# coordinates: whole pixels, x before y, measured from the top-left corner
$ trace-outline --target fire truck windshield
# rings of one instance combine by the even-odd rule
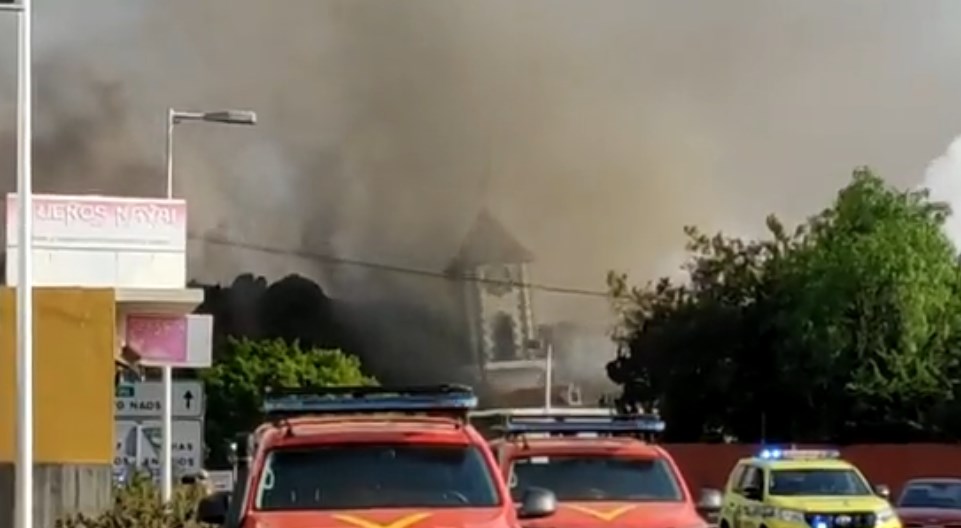
[[[426,444],[338,444],[330,445],[276,449],[268,453],[257,489],[255,509],[265,511],[300,510],[334,510],[380,508],[422,508],[493,507],[501,504],[491,469],[477,446]]]

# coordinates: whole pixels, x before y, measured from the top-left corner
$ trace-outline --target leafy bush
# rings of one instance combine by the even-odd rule
[[[199,487],[191,486],[180,486],[175,488],[173,499],[168,507],[163,507],[160,503],[159,490],[146,475],[137,475],[129,484],[115,489],[113,505],[111,509],[97,516],[73,515],[57,521],[56,528],[201,528],[210,526],[193,520],[196,507],[203,494]]]

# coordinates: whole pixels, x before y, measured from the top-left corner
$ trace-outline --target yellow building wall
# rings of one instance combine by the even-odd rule
[[[34,299],[34,452],[37,463],[84,464],[112,464],[114,426],[113,421],[115,326],[115,304],[113,291],[108,289],[37,288]],[[0,461],[10,461],[14,459],[16,409],[16,328],[15,289],[3,287],[0,291]]]

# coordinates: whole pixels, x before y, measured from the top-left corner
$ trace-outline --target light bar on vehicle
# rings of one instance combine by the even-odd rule
[[[616,415],[615,411],[610,408],[594,408],[572,407],[553,408],[539,407],[526,407],[522,408],[499,408],[471,411],[471,418],[495,418],[499,417],[505,420],[512,417],[546,417],[557,416],[582,417],[592,417],[596,418],[605,417],[611,417]]]
[[[270,416],[282,415],[384,413],[408,413],[412,414],[429,412],[460,415],[466,416],[467,412],[476,407],[477,399],[470,387],[455,385],[439,385],[418,387],[333,387],[327,388],[284,390],[267,394],[264,399],[263,408],[264,413]]]
[[[764,448],[758,455],[759,458],[769,460],[805,460],[828,459],[835,459],[840,458],[840,452],[836,449],[794,449]]]
[[[582,414],[571,414],[551,413],[546,415],[532,416],[508,416],[501,430],[509,435],[532,434],[571,434],[586,433],[603,434],[650,434],[663,432],[665,428],[665,422],[655,415],[630,415],[586,416]]]

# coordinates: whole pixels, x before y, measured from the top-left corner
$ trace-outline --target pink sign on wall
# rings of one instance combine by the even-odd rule
[[[139,315],[127,315],[126,322],[126,344],[141,354],[141,363],[159,365],[184,363],[187,359],[188,337],[188,318],[182,315]]]

